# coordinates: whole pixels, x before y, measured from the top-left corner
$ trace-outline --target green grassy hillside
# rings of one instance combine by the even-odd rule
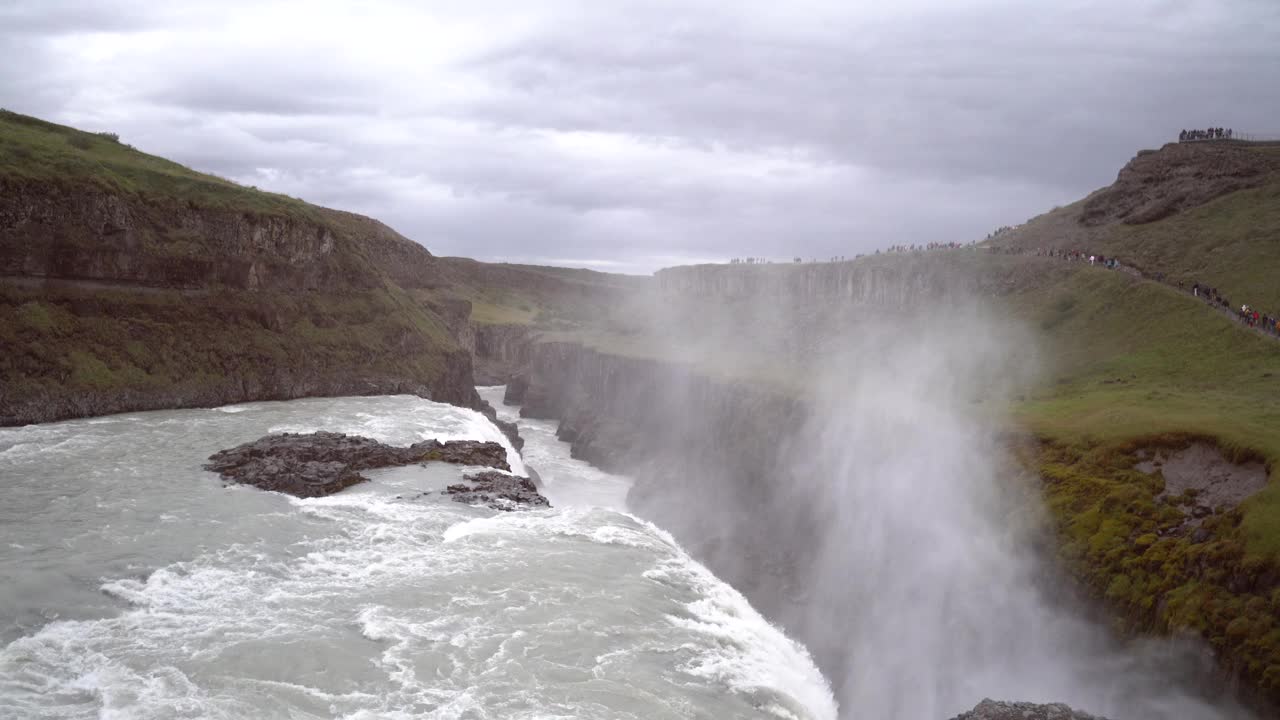
[[[109,133],[91,133],[0,109],[0,176],[16,180],[50,182],[73,186],[91,183],[107,191],[139,196],[171,199],[206,207],[219,207],[251,212],[303,217],[319,221],[319,209],[295,198],[243,186],[217,176],[198,172],[174,162],[138,151]]]
[[[1213,431],[1234,442],[1259,448],[1280,459],[1280,343],[1249,331],[1233,320],[1176,291],[1152,282],[1137,281],[1116,272],[1081,267],[1060,281],[1007,297],[1012,311],[1040,329],[1051,365],[1052,382],[1044,385],[1039,398],[1020,409],[1040,426],[1064,437],[1105,439],[1131,436],[1142,432]]]
[[[1138,281],[1119,273],[1079,265],[1068,275],[1009,297],[1013,311],[1039,327],[1056,363],[1049,382],[1015,411],[1020,422],[1045,440],[1037,457],[1029,459],[1047,479],[1046,496],[1060,533],[1062,558],[1096,595],[1117,610],[1123,626],[1161,631],[1192,629],[1207,639],[1227,665],[1274,701],[1280,698],[1280,401],[1280,341],[1261,336],[1177,290],[1197,282],[1213,286],[1236,307],[1243,303],[1280,315],[1280,173],[1276,172],[1277,147],[1233,147],[1236,181],[1249,185],[1194,203],[1183,203],[1188,178],[1206,183],[1219,159],[1197,148],[1176,148],[1182,156],[1171,166],[1185,176],[1177,192],[1164,194],[1183,204],[1149,223],[1116,219],[1090,226],[1083,221],[1099,196],[1114,195],[1160,196],[1166,168],[1134,160],[1114,186],[1033,220],[991,244],[1016,250],[1073,249],[1115,257],[1163,283]],[[1262,460],[1271,471],[1268,486],[1238,506],[1206,518],[1200,538],[1177,531],[1183,515],[1156,498],[1164,483],[1134,470],[1140,449],[1163,445],[1183,446],[1194,439],[1219,446],[1229,458]]]
[[[1280,313],[1280,227],[1280,178],[1258,188],[1240,191],[1156,223],[1115,227],[1099,246],[1101,252],[1123,256],[1133,264],[1147,271],[1164,273],[1172,283],[1183,282],[1187,287],[1196,282],[1216,287],[1238,304],[1243,302]]]
[[[1162,273],[1171,284],[1183,283],[1187,288],[1197,282],[1217,288],[1237,306],[1245,303],[1280,314],[1280,200],[1280,146],[1240,146],[1234,150],[1247,171],[1250,187],[1226,193],[1149,223],[1109,222],[1090,227],[1080,222],[1089,198],[1038,217],[990,242],[993,247],[1027,250],[1049,248],[1082,250],[1112,256],[1149,274]],[[1200,158],[1193,150],[1180,162],[1193,179],[1213,168],[1215,157]],[[1131,180],[1139,187],[1157,185],[1161,178],[1139,175]]]

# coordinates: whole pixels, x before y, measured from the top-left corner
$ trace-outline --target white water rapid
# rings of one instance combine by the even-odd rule
[[[553,510],[505,513],[458,504],[433,491],[457,480],[463,469],[441,464],[370,472],[371,481],[322,499],[301,500],[245,487],[227,487],[200,466],[211,453],[273,432],[329,430],[358,434],[401,446],[430,437],[506,440],[478,413],[408,396],[257,403],[214,409],[140,413],[0,430],[0,478],[6,493],[0,514],[0,714],[5,719],[373,718],[778,718],[832,720],[837,713],[829,689],[804,649],[769,624],[737,593],[691,559],[666,533],[622,511],[627,482],[571,460],[547,427],[524,422],[527,462],[541,472]]]

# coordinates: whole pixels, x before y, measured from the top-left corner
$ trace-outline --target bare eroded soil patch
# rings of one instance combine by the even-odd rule
[[[1156,450],[1153,455],[1135,465],[1136,470],[1149,474],[1161,470],[1166,486],[1160,497],[1173,498],[1189,494],[1194,495],[1195,505],[1215,510],[1233,508],[1266,486],[1268,476],[1266,466],[1260,462],[1232,463],[1218,449],[1207,443],[1198,442],[1180,450],[1172,451],[1165,449]]]

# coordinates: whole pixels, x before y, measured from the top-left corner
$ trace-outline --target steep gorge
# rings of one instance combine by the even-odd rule
[[[833,517],[844,526],[882,522],[875,507],[887,498],[859,491],[838,501],[824,493],[848,476],[866,472],[862,462],[896,467],[902,458],[946,456],[955,423],[942,426],[936,436],[916,429],[918,417],[903,428],[915,441],[876,462],[872,456],[899,441],[898,435],[864,446],[880,430],[851,420],[831,405],[842,405],[874,422],[902,405],[866,388],[853,395],[812,383],[806,373],[827,363],[791,366],[794,383],[723,373],[705,356],[662,356],[662,341],[652,337],[647,355],[628,351],[645,343],[588,336],[578,339],[553,336],[529,339],[525,372],[508,386],[509,400],[523,404],[526,416],[559,419],[561,438],[572,443],[574,455],[636,478],[630,501],[635,511],[668,529],[716,572],[808,644],[828,674],[838,680],[854,670],[844,636],[829,623],[814,623],[805,609],[831,602],[812,584],[830,550]],[[1008,351],[1030,341],[991,335],[986,324],[968,325],[971,317],[937,310],[919,314],[921,307],[948,307],[950,298],[976,295],[995,308],[1026,304],[1027,293],[1067,293],[1083,270],[1036,258],[1008,258],[975,251],[948,252],[936,257],[871,258],[870,262],[773,268],[685,267],[658,273],[659,292],[642,306],[663,324],[680,317],[687,327],[668,327],[673,337],[702,335],[703,322],[731,326],[746,338],[739,345],[718,344],[727,355],[760,352],[778,327],[792,325],[806,330],[782,345],[826,351],[826,335],[880,338],[872,353],[848,368],[848,382],[863,383],[865,374],[917,404],[927,418],[935,400],[951,403],[955,419],[974,416],[968,404],[1017,368]],[[1216,673],[1200,666],[1181,701],[1200,708],[1183,717],[1216,717],[1193,688],[1202,681],[1207,698],[1242,680],[1269,693],[1250,650],[1217,640],[1229,618],[1209,615],[1208,625],[1169,625],[1170,619],[1140,619],[1095,584],[1119,571],[1096,560],[1060,560],[1061,547],[1070,555],[1081,518],[1100,509],[1053,499],[1050,515],[1034,521],[1043,498],[1082,491],[1085,485],[1063,484],[1053,475],[1041,480],[1042,462],[1060,462],[1061,445],[1048,445],[1048,461],[1034,449],[1052,439],[1024,430],[953,447],[956,461],[980,463],[966,475],[977,493],[993,492],[989,477],[1002,478],[1004,498],[990,504],[1026,524],[1024,541],[1045,553],[1033,562],[1018,549],[1020,573],[984,587],[958,575],[954,586],[975,597],[1011,582],[991,608],[1018,596],[1004,630],[1026,621],[1025,632],[1076,638],[1080,646],[1061,657],[1062,668],[1029,650],[1032,642],[1002,650],[1001,662],[1041,668],[1054,677],[1037,681],[1062,693],[1051,697],[1098,710],[1093,692],[1107,683],[1087,670],[1135,662],[1125,673],[1135,683],[1123,691],[1159,704],[1158,679],[1200,665],[1194,647],[1171,646],[1160,656],[1125,659],[1106,633],[1080,626],[1076,615],[1054,608],[1047,596],[1091,595],[1132,631],[1198,631],[1218,651],[1223,683],[1210,680]],[[876,482],[922,482],[931,474],[956,472],[947,462],[938,467],[903,467]],[[1200,587],[1219,582],[1194,570],[1165,566],[1167,584]],[[1205,550],[1234,542],[1233,522],[1224,514]],[[1116,562],[1144,554],[1138,526],[1119,547]],[[910,350],[911,363],[871,372],[897,346]],[[924,384],[917,376],[945,378],[964,367],[962,387]],[[1266,595],[1265,584],[1228,590],[1243,602]],[[1076,575],[1074,587],[1042,568],[1061,562]],[[927,506],[936,490],[926,483],[906,495]],[[956,510],[935,516],[921,509],[917,518],[927,528]],[[848,433],[815,443],[811,436],[839,427]],[[1128,717],[1160,717],[1155,706],[1142,706]],[[871,592],[844,575],[853,598]],[[1129,276],[1106,275],[1124,288],[1136,284]],[[856,604],[826,617],[859,616]],[[974,537],[949,537],[940,541],[965,546]],[[863,458],[850,458],[840,443],[859,448]],[[1081,478],[1101,471],[1081,461]],[[973,461],[972,447],[986,448],[980,456],[998,459]],[[1125,522],[1124,507],[1103,507]],[[1021,317],[1046,328],[1044,319],[1034,314]],[[956,508],[973,499],[958,495]],[[880,536],[902,531],[891,525]],[[973,521],[989,522],[980,511]]]

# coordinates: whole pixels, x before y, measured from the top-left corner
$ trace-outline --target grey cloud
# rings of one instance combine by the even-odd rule
[[[308,93],[289,92],[297,85],[284,88],[255,83],[251,81],[229,82],[215,75],[185,77],[180,83],[153,93],[147,98],[150,102],[206,111],[233,113],[254,113],[280,115],[345,114],[375,111],[377,101],[324,94],[317,92],[325,84],[318,82],[311,86],[314,90]]]
[[[1024,4],[995,6],[979,14],[950,10],[888,26],[848,27],[846,44],[825,38],[778,41],[767,35],[707,32],[678,35],[661,34],[640,51],[614,38],[625,33],[623,22],[612,32],[584,33],[576,27],[477,59],[478,68],[499,77],[514,94],[473,110],[513,123],[566,129],[612,127],[635,133],[711,135],[750,145],[811,145],[843,161],[897,171],[999,176],[1045,182],[1044,162],[1051,158],[1085,159],[1087,167],[1067,166],[1053,180],[1073,187],[1099,179],[1098,171],[1143,141],[1166,137],[1175,108],[1194,108],[1249,75],[1280,74],[1268,66],[1275,48],[1264,39],[1250,41],[1243,34],[1277,40],[1275,12],[1256,5],[1219,20],[1164,33],[1150,14],[1108,4],[1075,5],[1065,12]],[[1239,94],[1221,107],[1236,113]],[[1164,104],[1151,103],[1152,92],[1164,91]],[[1261,117],[1240,117],[1242,125]]]
[[[144,102],[207,112],[282,115],[375,115],[386,102],[385,96],[379,97],[379,88],[358,72],[341,67],[340,57],[314,51],[272,52],[258,49],[225,55],[218,46],[188,49],[195,59],[175,68],[163,68],[152,85],[138,97]]]
[[[156,26],[157,19],[151,3],[117,3],[87,2],[83,0],[44,0],[40,2],[14,2],[0,5],[0,34],[44,34],[53,35],[83,32],[137,31]]]
[[[18,71],[0,76],[0,104],[59,120],[110,126],[143,149],[252,184],[379,217],[440,254],[466,254],[488,259],[572,259],[640,270],[679,257],[850,255],[892,243],[975,239],[1104,185],[1136,150],[1165,142],[1183,127],[1217,124],[1267,133],[1280,113],[1280,98],[1260,91],[1279,82],[1280,4],[1262,0],[1210,4],[1171,0],[1034,4],[1006,0],[908,1],[878,6],[833,2],[702,4],[549,2],[532,9],[495,1],[435,6],[427,21],[413,2],[363,5],[365,37],[326,5],[292,5],[193,3],[172,11],[132,3],[69,20],[74,4],[20,3],[6,12],[19,23],[0,27],[0,49]],[[148,43],[119,43],[88,65],[66,52],[82,34],[91,43],[146,27]]]

